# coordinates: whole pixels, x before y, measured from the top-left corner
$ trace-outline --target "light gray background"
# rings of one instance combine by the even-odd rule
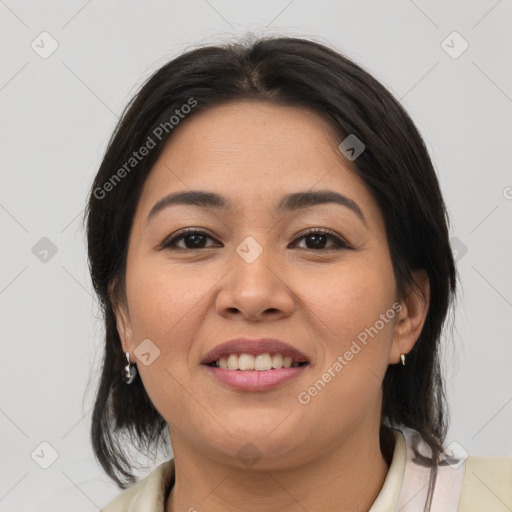
[[[511,232],[512,193],[511,152],[512,77],[510,64],[512,4],[510,0],[452,1],[265,1],[205,0],[157,2],[113,1],[0,1],[0,80],[2,173],[0,195],[1,248],[0,283],[1,336],[0,469],[0,511],[96,511],[119,492],[95,462],[88,438],[94,385],[85,393],[91,370],[97,372],[102,350],[102,329],[86,265],[85,238],[80,224],[87,192],[121,110],[145,78],[162,63],[195,45],[221,41],[250,32],[257,34],[285,34],[315,38],[339,49],[369,70],[397,96],[414,119],[427,142],[439,176],[452,221],[452,236],[458,237],[458,266],[462,283],[452,348],[445,353],[452,421],[447,443],[456,441],[472,455],[512,455],[511,316],[512,311]],[[457,58],[450,57],[441,43],[456,30],[470,46]],[[42,237],[50,238],[58,252],[43,263],[31,250]],[[50,39],[40,40],[45,30],[58,42],[58,49],[45,60],[30,47],[33,41],[48,52]],[[444,43],[453,54],[463,49],[462,40],[450,38]],[[48,442],[59,456],[47,470],[37,465],[51,462],[52,449],[39,443]]]

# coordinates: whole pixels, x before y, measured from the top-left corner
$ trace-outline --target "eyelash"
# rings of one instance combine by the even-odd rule
[[[329,240],[335,244],[335,247],[320,249],[314,249],[304,248],[307,250],[317,252],[325,252],[334,250],[347,249],[352,250],[353,248],[344,240],[338,236],[331,230],[319,228],[314,228],[299,234],[292,243],[295,243],[308,236],[316,234],[325,235]],[[158,248],[172,250],[179,249],[187,251],[197,251],[205,248],[190,248],[176,247],[176,243],[187,236],[195,234],[198,235],[206,235],[208,238],[213,239],[208,233],[194,228],[189,228],[179,232],[175,237],[166,239],[162,242]]]

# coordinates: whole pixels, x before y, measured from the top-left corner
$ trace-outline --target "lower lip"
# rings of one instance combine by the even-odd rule
[[[232,370],[205,365],[203,365],[214,377],[223,383],[235,388],[250,391],[264,391],[275,387],[294,378],[301,374],[303,370],[310,365],[305,365],[297,367],[274,369],[266,371],[248,370]]]

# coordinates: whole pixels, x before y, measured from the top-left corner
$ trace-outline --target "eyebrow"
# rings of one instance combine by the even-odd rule
[[[318,205],[331,203],[338,204],[347,208],[354,212],[366,226],[366,219],[361,209],[355,201],[344,195],[330,190],[313,191],[291,193],[284,196],[276,206],[276,210],[280,212],[290,212],[308,208]],[[223,210],[229,213],[233,211],[233,206],[230,200],[216,193],[197,190],[190,190],[171,193],[156,202],[150,211],[146,219],[146,223],[158,213],[166,208],[177,205],[182,205],[195,206],[200,208],[209,209]]]

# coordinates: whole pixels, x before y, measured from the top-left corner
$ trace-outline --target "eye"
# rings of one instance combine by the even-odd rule
[[[350,245],[330,230],[325,229],[315,228],[303,233],[291,243],[295,244],[302,239],[307,240],[305,249],[318,251],[323,250],[353,249]],[[182,231],[163,241],[158,248],[161,249],[177,249],[190,250],[201,249],[211,247],[206,245],[207,239],[214,240],[207,232],[193,228],[182,230]],[[325,247],[327,242],[331,242],[331,247]],[[183,241],[184,245],[177,245]]]
[[[309,248],[307,241],[305,249],[318,250],[326,250],[353,249],[350,245],[330,230],[315,228],[295,239],[294,243],[303,239],[310,241]],[[330,241],[333,245],[330,247],[325,247],[325,244]]]
[[[164,240],[159,247],[162,249],[182,249],[187,250],[200,249],[205,248],[206,239],[213,239],[208,233],[195,229],[188,229],[182,231],[177,235],[172,238]],[[184,242],[185,246],[178,246],[176,242]]]

